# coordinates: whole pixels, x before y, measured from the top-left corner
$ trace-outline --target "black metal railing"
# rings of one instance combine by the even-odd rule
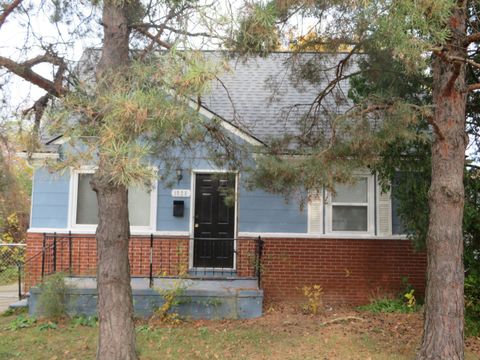
[[[148,277],[152,287],[155,277],[217,277],[234,276],[256,278],[260,287],[261,283],[263,245],[263,241],[260,237],[256,238],[205,238],[163,237],[152,235],[146,236],[135,236],[131,238],[129,246],[129,253],[131,272],[132,277]],[[97,268],[97,253],[95,235],[69,234],[43,234],[42,247],[40,252],[26,261],[25,266],[27,270],[37,274],[37,278],[29,279],[28,284],[37,283],[46,276],[59,272],[63,272],[71,276],[95,276]]]

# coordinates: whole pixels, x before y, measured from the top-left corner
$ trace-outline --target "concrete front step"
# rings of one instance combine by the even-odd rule
[[[212,269],[200,268],[193,268],[188,271],[189,276],[194,277],[208,277],[212,278],[213,277],[217,278],[236,277],[237,275],[235,270]]]
[[[254,278],[228,277],[221,278],[217,277],[187,277],[183,278],[175,277],[157,277],[153,279],[153,289],[170,289],[181,286],[190,289],[208,289],[215,290],[219,288],[224,289],[228,289],[232,288],[237,289],[258,289],[258,281]],[[96,277],[67,277],[66,281],[68,285],[78,288],[97,288]],[[150,281],[149,278],[141,277],[132,277],[131,282],[132,290],[149,288]]]
[[[28,299],[26,298],[19,300],[10,304],[9,307],[10,308],[15,309],[22,308],[26,308],[28,305]]]
[[[137,316],[147,317],[153,314],[155,310],[164,304],[164,294],[176,293],[175,304],[171,311],[178,314],[181,318],[192,319],[244,319],[262,316],[263,291],[258,289],[257,280],[236,278],[224,279],[201,279],[155,278],[153,288],[149,288],[149,278],[132,278],[132,284],[134,310]],[[67,278],[67,282],[70,286],[67,308],[70,315],[82,314],[87,316],[96,314],[97,299],[96,278]],[[29,302],[29,314],[38,315],[38,298],[41,291],[37,288],[31,288]]]

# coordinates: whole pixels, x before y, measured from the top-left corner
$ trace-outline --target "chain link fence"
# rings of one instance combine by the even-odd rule
[[[25,259],[25,252],[26,248],[25,244],[0,244],[0,302],[14,302],[20,297],[22,292],[21,285],[23,280],[22,277],[23,267]]]

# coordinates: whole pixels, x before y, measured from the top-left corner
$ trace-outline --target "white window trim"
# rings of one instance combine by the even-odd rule
[[[69,214],[68,218],[69,228],[73,231],[79,230],[82,231],[95,232],[98,224],[76,224],[77,212],[78,188],[78,180],[79,174],[91,174],[95,173],[95,167],[86,167],[86,166],[79,169],[71,169],[70,176],[70,187],[69,210]],[[151,190],[150,203],[150,226],[130,226],[131,233],[154,232],[156,231],[157,206],[157,197],[158,181],[155,181]]]
[[[323,196],[324,191],[323,190],[318,193],[312,191],[309,195],[309,200],[307,204],[307,230],[308,234],[315,234],[319,235],[323,234],[324,212],[324,194]]]
[[[360,174],[355,174],[355,177],[360,178],[367,178],[367,203],[345,203],[347,202],[337,203],[343,206],[367,206],[367,231],[335,231],[332,229],[333,213],[332,207],[336,204],[332,200],[332,193],[325,191],[324,203],[325,205],[325,235],[341,235],[339,236],[359,235],[363,234],[368,235],[375,235],[375,191],[374,176],[370,174]]]

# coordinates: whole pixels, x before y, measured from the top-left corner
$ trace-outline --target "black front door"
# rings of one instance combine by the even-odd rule
[[[235,199],[235,178],[234,174],[224,173],[220,174],[196,174],[195,199],[194,236],[194,257],[193,266],[198,267],[221,268],[233,268],[234,246],[235,200],[229,201],[225,198]]]

